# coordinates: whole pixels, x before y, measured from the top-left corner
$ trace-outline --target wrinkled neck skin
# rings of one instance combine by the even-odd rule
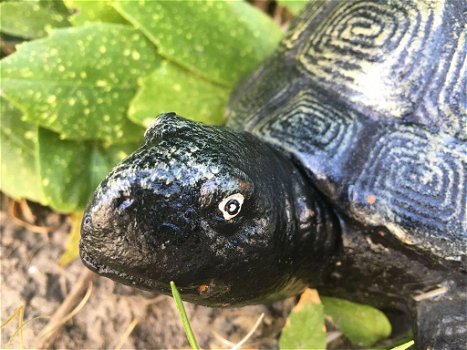
[[[384,227],[365,226],[346,217],[337,212],[339,219],[339,224],[341,231],[339,252],[331,259],[329,264],[323,266],[320,277],[313,280],[313,286],[319,290],[321,294],[334,296],[374,306],[381,309],[396,309],[409,313],[413,313],[417,306],[417,300],[423,300],[433,295],[438,297],[451,289],[455,289],[457,281],[465,279],[457,270],[452,270],[413,252],[411,246],[404,246]]]
[[[278,258],[279,260],[286,259],[295,267],[294,277],[305,283],[304,287],[319,284],[322,279],[323,269],[333,262],[340,249],[340,225],[337,217],[330,206],[324,198],[310,183],[307,177],[294,162],[277,151],[273,149],[272,150],[280,160],[281,167],[285,170],[281,178],[273,177],[274,183],[270,184],[273,189],[282,188],[282,196],[275,196],[276,200],[280,202],[281,214],[277,219],[277,225],[274,235],[282,241],[286,238],[284,244],[277,246],[277,252],[286,251],[288,256]]]
[[[340,225],[337,217],[331,207],[320,193],[310,184],[309,180],[292,161],[286,159],[290,166],[289,189],[289,195],[283,198],[284,208],[284,213],[287,218],[292,218],[293,226],[288,229],[292,255],[301,258],[300,268],[296,273],[301,277],[306,280],[308,285],[313,285],[321,280],[323,267],[328,265],[338,253],[340,248]],[[276,234],[280,235],[280,231]]]

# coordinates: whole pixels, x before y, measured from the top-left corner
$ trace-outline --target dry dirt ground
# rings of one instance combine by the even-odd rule
[[[66,217],[39,209],[42,225],[58,227],[51,232],[43,234],[31,232],[15,221],[6,211],[7,203],[4,198],[0,215],[1,243],[1,322],[4,323],[17,308],[24,304],[24,321],[32,320],[23,326],[24,349],[38,346],[37,337],[76,284],[85,269],[79,260],[64,268],[60,267],[57,262],[63,252],[69,227]],[[167,348],[188,348],[188,344],[177,312],[173,300],[169,297],[151,295],[94,275],[92,294],[85,305],[76,315],[57,331],[53,340],[42,344],[49,348],[64,349],[81,349],[114,348],[125,339],[125,333],[132,321],[137,322],[135,327],[120,348],[156,349]],[[216,309],[186,304],[186,309],[200,346],[205,349],[214,348],[229,348],[221,338],[237,342],[247,334],[261,314],[265,313],[263,321],[245,346],[249,347],[271,349],[277,348],[277,339],[286,317],[295,300],[288,300],[268,306],[252,306],[236,309]],[[15,333],[18,329],[18,322],[16,318],[1,330],[1,348],[20,348],[20,339]]]

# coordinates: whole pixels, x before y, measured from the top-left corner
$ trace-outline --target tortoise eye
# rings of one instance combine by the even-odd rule
[[[241,193],[236,193],[222,200],[219,205],[219,209],[222,213],[225,220],[230,220],[232,219],[240,213],[242,205],[244,201],[244,197]]]

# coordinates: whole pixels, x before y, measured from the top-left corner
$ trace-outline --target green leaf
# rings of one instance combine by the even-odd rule
[[[237,80],[255,67],[274,50],[281,37],[282,33],[273,21],[262,12],[243,1],[154,1],[117,1],[114,6],[125,18],[144,33],[156,46],[163,57],[175,62],[205,78],[231,87]]]
[[[106,147],[102,143],[94,141],[82,142],[60,140],[58,134],[42,128],[39,131],[39,167],[44,195],[52,208],[60,212],[76,212],[84,209],[92,193],[110,170],[114,166],[136,148],[137,144],[118,144]]]
[[[290,314],[282,333],[279,342],[279,349],[325,349],[326,342],[326,338],[324,322],[323,307],[320,302],[317,292],[308,288],[302,295],[299,301]]]
[[[70,20],[74,26],[79,26],[91,22],[103,22],[114,23],[129,24],[112,6],[112,0],[96,0],[92,1],[88,0],[65,0],[66,6],[71,10],[73,14],[70,18]]]
[[[80,238],[81,224],[84,212],[78,212],[70,214],[71,224],[71,230],[68,236],[68,238],[64,252],[60,258],[59,263],[60,266],[65,266],[69,264],[75,260],[79,257],[79,244]]]
[[[276,0],[280,5],[285,7],[290,10],[293,14],[296,14],[300,12],[306,5],[309,1],[310,0]]]
[[[2,60],[2,88],[5,95],[23,110],[26,120],[59,133],[63,139],[98,139],[110,142],[128,142],[140,140],[142,129],[127,119],[127,108],[136,91],[138,78],[152,71],[159,65],[160,61],[152,45],[142,34],[128,26],[111,24],[95,24],[89,26],[55,30],[51,36],[21,45],[16,53]]]
[[[181,318],[184,329],[188,340],[192,349],[195,350],[199,349],[198,345],[187,316],[182,300],[174,282],[172,280],[170,283],[171,291],[175,301],[179,314]]]
[[[163,112],[174,111],[185,117],[211,124],[222,124],[224,121],[224,105],[226,104],[229,94],[229,90],[202,79],[194,75],[182,68],[165,60],[152,74],[142,80],[141,88],[132,102],[129,109],[129,118],[136,123],[141,124],[148,127],[156,115]]]
[[[322,297],[322,301],[324,306],[326,317],[331,322],[353,343],[365,347],[370,346],[379,340],[388,337],[391,332],[391,325],[384,313],[370,306],[359,304],[336,298],[328,297]]]
[[[18,199],[25,198],[44,204],[46,204],[41,190],[39,174],[37,166],[37,137],[38,129],[36,125],[27,123],[21,121],[21,112],[17,109],[8,101],[4,98],[0,96],[1,111],[0,122],[1,120],[0,139],[1,154],[0,161],[1,166],[0,179],[0,189],[11,197]]]
[[[37,38],[45,36],[53,28],[65,27],[70,25],[67,18],[69,14],[54,3],[59,1],[44,1],[31,0],[25,1],[4,2],[0,4],[0,31],[7,34],[27,38]]]

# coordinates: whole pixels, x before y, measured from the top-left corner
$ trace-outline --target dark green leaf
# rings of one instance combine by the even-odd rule
[[[264,14],[244,1],[149,1],[142,0],[116,2],[114,6],[125,18],[144,33],[156,46],[160,54],[166,58],[177,63],[203,77],[231,87],[237,80],[256,66],[273,51],[281,37],[281,32],[272,20]]]
[[[308,288],[302,295],[298,303],[292,311],[282,332],[279,342],[280,349],[325,349],[326,339],[323,312],[323,307],[320,302],[317,292]]]
[[[0,31],[8,34],[25,38],[38,38],[44,36],[53,28],[65,27],[70,25],[67,18],[69,14],[53,3],[62,1],[46,1],[29,0],[27,1],[4,2],[0,4]]]
[[[39,2],[42,6],[47,8],[51,10],[67,16],[67,17],[70,16],[70,12],[67,8],[62,0],[52,0],[54,1],[48,0],[39,0]],[[18,0],[21,1],[30,1],[28,0]]]
[[[1,136],[0,140],[1,152],[1,157],[0,188],[3,192],[16,199],[25,198],[44,204],[46,204],[41,190],[39,173],[37,167],[37,138],[38,129],[36,125],[21,121],[21,112],[4,98],[0,96],[1,112]]]
[[[224,114],[223,109],[229,95],[229,91],[224,88],[196,76],[176,65],[166,61],[150,75],[146,78],[142,80],[142,86],[135,98],[131,103],[129,111],[129,116],[131,120],[147,127],[154,119],[156,115],[163,112],[174,111],[185,117],[210,124],[221,124],[224,120]]]
[[[83,210],[88,201],[91,194],[113,166],[125,157],[136,148],[136,144],[119,144],[107,147],[98,142],[90,141],[86,142],[66,141],[60,139],[58,134],[42,128],[39,131],[39,166],[44,194],[51,207],[60,212],[74,212]]]
[[[355,344],[366,347],[370,346],[379,340],[388,337],[391,332],[391,324],[382,312],[374,308],[367,305],[358,304],[341,299],[329,297],[321,297],[325,310],[326,317],[331,322],[351,341]]]
[[[136,91],[138,78],[154,70],[160,62],[152,44],[140,33],[128,26],[111,24],[95,24],[89,26],[56,30],[50,37],[21,45],[18,52],[2,60],[2,87],[4,94],[24,111],[26,120],[33,122],[58,133],[65,139],[100,139],[109,142],[127,142],[139,140],[142,130],[127,119],[127,108]]]
[[[70,19],[74,26],[79,26],[91,22],[103,22],[114,23],[129,24],[112,6],[112,0],[96,0],[92,1],[88,0],[65,0],[66,6],[74,13]]]

